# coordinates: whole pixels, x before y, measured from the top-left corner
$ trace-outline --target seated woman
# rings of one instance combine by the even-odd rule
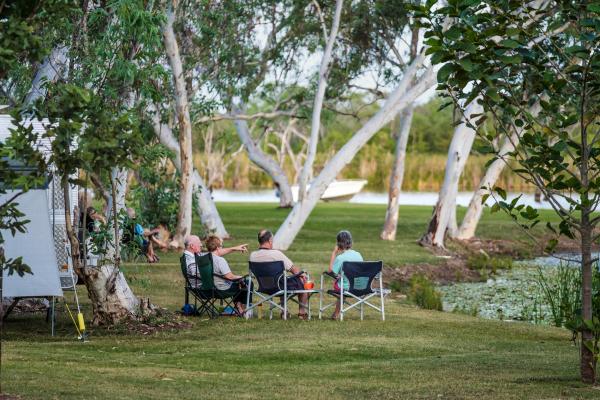
[[[333,272],[334,274],[338,275],[338,279],[334,283],[334,290],[339,292],[341,289],[339,283],[339,276],[341,273],[343,262],[348,261],[363,261],[362,255],[358,252],[352,249],[353,240],[350,231],[342,230],[337,235],[337,243],[331,255],[329,267],[329,272]],[[334,313],[331,318],[336,319],[338,318],[340,310],[340,301],[336,302],[336,307]],[[344,278],[343,286],[345,289],[349,288],[349,284],[348,279]]]
[[[247,245],[242,245],[227,249],[223,249],[223,242],[218,236],[212,235],[206,239],[205,244],[208,251],[212,254],[213,266],[213,272],[216,276],[214,278],[214,284],[217,290],[234,293],[233,301],[239,314],[243,315],[245,311],[245,304],[247,296],[247,290],[242,280],[243,277],[232,273],[227,261],[221,256],[233,251],[247,252]]]

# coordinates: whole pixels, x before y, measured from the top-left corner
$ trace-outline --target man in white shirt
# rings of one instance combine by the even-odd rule
[[[250,262],[263,262],[282,261],[287,272],[294,275],[300,273],[301,271],[298,267],[294,266],[293,262],[279,250],[273,249],[273,234],[268,230],[261,230],[258,234],[259,249],[250,254]],[[287,280],[287,290],[304,290],[304,283],[306,279],[303,274],[297,277],[289,277]],[[303,293],[298,295],[299,304],[299,310],[298,317],[301,319],[308,319],[305,306],[308,302],[308,293]]]

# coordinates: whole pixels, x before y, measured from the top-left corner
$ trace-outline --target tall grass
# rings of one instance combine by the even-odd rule
[[[551,323],[558,327],[564,326],[567,322],[572,320],[577,315],[580,308],[581,300],[581,273],[579,268],[570,267],[569,265],[561,263],[557,268],[555,273],[548,276],[542,268],[538,268],[537,282],[541,291],[543,300],[549,307],[551,314]]]
[[[374,191],[387,191],[389,187],[389,180],[394,158],[393,153],[383,152],[375,146],[366,146],[340,174],[338,179],[368,179],[367,190]],[[438,191],[443,181],[447,156],[443,154],[434,154],[415,153],[407,155],[403,185],[403,191]],[[234,158],[220,178],[213,184],[213,188],[224,188],[238,190],[273,188],[272,179],[250,161],[245,153],[239,153]],[[479,155],[471,155],[467,161],[462,177],[459,183],[459,191],[472,191],[477,188],[482,177],[485,173],[485,164],[489,158]],[[535,189],[507,168],[503,173],[497,184],[507,190],[531,192]],[[329,158],[327,154],[318,154],[315,166],[317,173],[325,164]],[[290,180],[294,180],[295,172],[290,162],[286,161],[283,168]],[[207,174],[201,166],[205,156],[198,153],[195,158],[197,166],[201,172]]]

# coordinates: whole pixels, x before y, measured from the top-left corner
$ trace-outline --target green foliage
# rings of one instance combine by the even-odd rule
[[[548,277],[539,269],[537,281],[540,288],[542,301],[550,307],[552,322],[555,326],[568,328],[573,334],[574,341],[584,331],[590,334],[591,339],[585,340],[581,337],[582,343],[594,356],[594,370],[600,354],[600,321],[599,317],[600,313],[600,273],[597,263],[593,270],[591,291],[592,295],[592,320],[584,319],[581,312],[582,296],[582,274],[580,270],[566,264],[561,263],[557,269],[557,273]]]
[[[445,63],[438,73],[440,88],[448,91],[455,102],[463,101],[462,107],[479,97],[486,111],[492,116],[496,132],[501,135],[519,134],[520,146],[507,156],[518,163],[514,171],[540,188],[555,207],[563,222],[555,232],[572,237],[579,220],[577,214],[595,208],[599,199],[591,194],[599,189],[600,182],[593,178],[593,171],[600,169],[600,161],[595,146],[599,130],[598,117],[600,113],[600,43],[596,27],[600,25],[600,15],[595,7],[582,8],[579,3],[563,2],[552,8],[535,9],[537,3],[480,1],[456,2],[451,6],[424,12],[430,16],[425,21],[431,28],[426,41],[435,63]],[[523,228],[530,229],[539,219],[534,209],[503,200],[496,207],[526,222],[520,222]],[[457,22],[444,31],[443,22],[447,18],[457,18]],[[480,132],[481,139],[491,144],[497,135],[484,135]],[[567,202],[568,206],[558,206],[558,200]],[[474,125],[480,126],[484,119],[480,117]],[[538,103],[540,112],[532,112]]]
[[[3,81],[10,72],[17,69],[23,64],[27,65],[40,62],[49,50],[49,43],[44,36],[48,34],[48,25],[61,24],[76,10],[76,2],[71,0],[7,0],[0,5],[0,81]]]
[[[409,284],[408,295],[409,299],[420,307],[426,309],[442,311],[443,310],[441,293],[435,289],[434,284],[424,275],[420,274],[416,274],[411,277]]]
[[[581,271],[566,264],[561,263],[556,270],[555,274],[547,276],[542,269],[538,269],[537,283],[541,291],[543,301],[549,305],[553,324],[558,327],[565,326],[569,321],[573,321],[580,312],[581,306]],[[600,313],[600,308],[596,311]],[[598,279],[600,277],[596,274]]]
[[[160,145],[147,146],[139,162],[139,167],[138,171],[139,181],[138,185],[132,188],[131,193],[133,203],[137,211],[137,217],[143,225],[155,227],[161,224],[165,225],[170,232],[176,227],[176,218],[179,205],[179,180],[175,173],[169,171],[165,162],[170,153],[167,149]]]
[[[546,225],[554,234],[581,239],[582,269],[587,278],[592,270],[591,243],[600,239],[593,232],[600,220],[592,214],[600,204],[600,178],[600,152],[598,148],[600,133],[600,5],[597,1],[581,2],[531,2],[473,0],[450,2],[447,7],[434,8],[430,3],[421,8],[425,25],[430,28],[426,40],[433,63],[444,64],[438,73],[439,89],[446,90],[454,103],[463,108],[474,100],[481,103],[486,113],[492,117],[496,133],[508,139],[521,142],[507,155],[496,155],[516,162],[515,172],[537,186],[546,197],[561,220],[558,226]],[[503,190],[496,190],[494,196],[501,196],[493,210],[503,210],[527,231],[541,221],[536,210],[518,204],[518,199],[508,203]],[[589,324],[589,335],[595,326],[589,293],[591,282],[587,279],[582,281],[582,323],[578,325],[584,331]],[[583,349],[581,365],[582,377],[586,382],[594,382],[595,369],[585,361],[590,351],[597,357],[597,344]],[[470,125],[476,129],[483,124],[485,115],[472,115]],[[491,146],[498,135],[485,135],[480,132],[480,137]],[[558,240],[548,243],[547,250],[553,252]],[[447,28],[446,20],[453,23]]]
[[[469,256],[467,260],[467,266],[471,269],[482,271],[489,271],[489,273],[495,274],[499,270],[509,270],[513,268],[513,262],[512,258],[508,257],[492,257],[486,254],[479,253],[474,255]]]

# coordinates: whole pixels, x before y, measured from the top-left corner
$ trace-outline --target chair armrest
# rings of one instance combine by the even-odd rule
[[[331,271],[325,271],[321,274],[324,275],[328,276],[334,279],[337,279],[337,275]]]
[[[225,277],[225,276],[213,273],[214,278],[215,277],[218,277],[226,281],[233,282],[237,282],[242,281],[247,279],[248,275],[243,276],[239,278],[231,279]]]
[[[301,271],[297,273],[292,275],[287,276],[288,280],[289,278],[298,277],[306,273],[306,271]]]

